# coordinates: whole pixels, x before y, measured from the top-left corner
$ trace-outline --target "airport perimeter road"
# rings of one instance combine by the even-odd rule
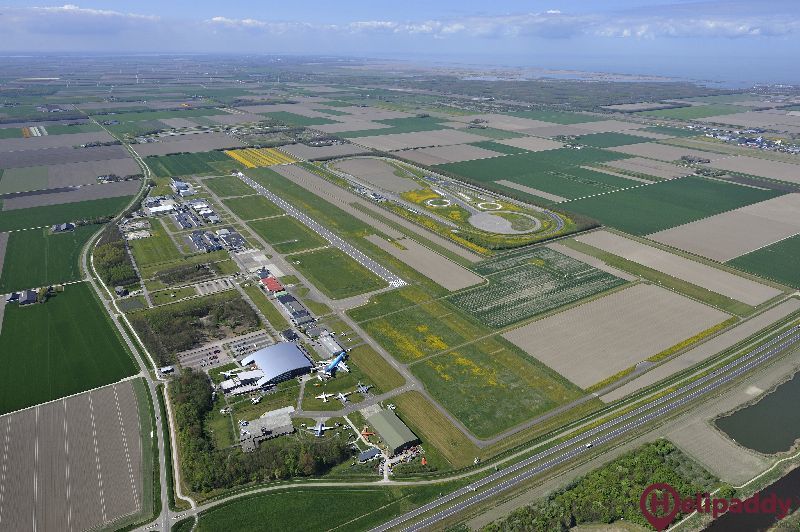
[[[324,238],[333,246],[339,249],[386,282],[392,287],[406,286],[406,282],[338,236],[287,202],[247,176],[240,174],[240,179],[277,205],[287,213],[311,229]]]
[[[609,442],[647,423],[660,418],[674,410],[752,370],[800,341],[800,326],[795,326],[736,360],[650,403],[518,463],[497,472],[406,514],[375,528],[372,532],[383,532],[400,526],[404,523],[456,500],[466,497],[453,505],[409,526],[404,530],[413,531],[422,530],[462,511],[475,504],[490,498],[562,463],[589,451],[596,446]],[[533,467],[499,483],[504,476],[529,467]],[[489,486],[484,491],[468,496],[484,486]],[[548,458],[546,462],[536,463]]]

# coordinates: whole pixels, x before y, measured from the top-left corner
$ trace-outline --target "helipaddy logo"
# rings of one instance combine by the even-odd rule
[[[679,512],[685,515],[695,512],[707,514],[711,514],[713,519],[727,512],[734,513],[756,513],[775,514],[779,520],[784,518],[791,511],[792,503],[792,498],[781,498],[774,494],[763,496],[759,493],[745,500],[734,498],[713,498],[708,494],[697,494],[687,497],[682,497],[673,486],[666,483],[653,483],[645,489],[640,498],[640,507],[644,516],[653,527],[659,531],[666,530]]]

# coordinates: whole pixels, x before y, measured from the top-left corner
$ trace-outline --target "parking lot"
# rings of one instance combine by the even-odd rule
[[[202,371],[207,371],[216,367],[230,363],[242,358],[249,354],[274,343],[273,339],[264,331],[257,331],[231,339],[216,341],[195,349],[177,354],[179,364],[184,368],[189,367]]]
[[[131,380],[116,384],[0,417],[0,530],[83,530],[109,527],[120,518],[140,511],[142,507],[142,455],[138,407]]]
[[[198,283],[195,286],[200,295],[206,295],[234,288],[234,286],[231,280],[227,278],[223,278],[221,279],[216,279],[204,282]]]

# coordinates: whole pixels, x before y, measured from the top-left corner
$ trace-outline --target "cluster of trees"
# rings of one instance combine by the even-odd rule
[[[256,328],[260,323],[258,316],[248,304],[236,292],[227,292],[189,300],[155,308],[132,314],[129,319],[147,347],[159,360],[163,364],[174,363],[174,353],[191,349],[212,338],[224,338],[227,330],[240,334]]]
[[[549,532],[555,530],[565,530],[586,523],[611,523],[620,519],[648,526],[639,506],[639,500],[646,487],[655,482],[665,482],[671,485],[684,497],[712,491],[718,480],[666,440],[658,440],[625,455],[575,481],[569,486],[553,494],[542,502],[516,510],[504,519],[486,526],[484,530],[490,532],[521,530]],[[675,516],[675,521],[682,519],[681,513]]]
[[[125,247],[125,243],[116,226],[108,226],[101,237],[100,244],[95,249],[93,254],[95,267],[105,283],[111,286],[126,285],[138,282],[139,278],[133,266]]]
[[[227,489],[249,483],[285,479],[293,477],[318,475],[351,457],[351,451],[345,437],[310,438],[293,436],[285,436],[262,442],[255,452],[246,454],[237,448],[216,449],[205,431],[204,420],[213,411],[212,391],[208,377],[202,373],[187,369],[170,386],[170,395],[173,402],[177,428],[177,442],[180,452],[183,479],[192,491],[205,492],[217,489]]]

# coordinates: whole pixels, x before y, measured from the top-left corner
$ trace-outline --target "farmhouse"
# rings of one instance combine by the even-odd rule
[[[62,224],[53,225],[51,228],[51,232],[54,233],[69,232],[74,231],[75,225],[71,223],[60,223]]]
[[[394,455],[421,442],[416,435],[390,410],[381,410],[381,411],[367,418],[367,422],[373,427],[383,440],[387,447],[390,454]]]
[[[30,290],[25,290],[20,293],[20,295],[17,303],[21,306],[32,304],[37,302],[38,298],[36,291]]]

